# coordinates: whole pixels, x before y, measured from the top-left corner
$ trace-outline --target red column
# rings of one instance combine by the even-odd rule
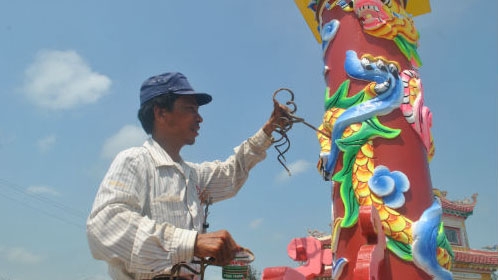
[[[408,41],[418,37],[416,30],[396,25],[395,19],[389,19],[394,9],[403,8],[399,1],[392,0],[391,8],[380,1],[366,1],[356,0],[353,5],[346,7],[334,6],[329,3],[334,1],[319,1],[316,6],[317,16],[322,32],[322,38],[328,39],[324,34],[327,24],[336,19],[339,24],[335,36],[331,36],[330,42],[324,42],[324,59],[325,69],[324,74],[330,97],[336,92],[344,81],[350,80],[348,98],[366,88],[371,81],[367,81],[351,77],[346,71],[346,52],[355,51],[359,58],[367,54],[375,60],[380,57],[397,65],[400,73],[405,70],[414,70],[418,67],[416,49],[403,53],[403,49],[395,43],[396,38]],[[405,118],[401,109],[397,107],[387,114],[377,116],[380,123],[388,128],[400,130],[399,136],[390,139],[375,137],[369,141],[372,148],[374,167],[385,166],[391,171],[398,171],[403,173],[409,181],[410,187],[404,194],[406,203],[396,210],[398,218],[403,217],[412,221],[418,220],[421,215],[433,202],[432,187],[428,163],[428,153],[433,153],[424,144],[421,136]],[[347,258],[348,262],[339,279],[353,279],[359,248],[369,242],[361,233],[358,224],[349,227],[342,227],[337,237],[337,246],[334,258]],[[383,280],[396,279],[433,279],[412,262],[403,260],[387,250],[383,263],[380,269]],[[333,182],[333,205],[335,219],[345,216],[345,207],[340,192],[340,182]],[[332,176],[343,168],[343,151],[338,156]],[[394,25],[384,30],[366,30],[386,24]],[[410,19],[405,19],[403,24],[414,24]],[[376,208],[381,208],[386,206],[378,203]],[[390,223],[388,218],[383,225]],[[365,203],[360,201],[360,206]]]

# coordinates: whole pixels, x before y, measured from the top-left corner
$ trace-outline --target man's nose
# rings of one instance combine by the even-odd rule
[[[201,114],[197,112],[196,117],[197,121],[200,123],[204,122],[203,121],[203,119],[201,115],[199,115]]]

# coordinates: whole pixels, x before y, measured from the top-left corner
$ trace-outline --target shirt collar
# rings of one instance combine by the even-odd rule
[[[156,167],[161,166],[176,166],[179,164],[172,160],[172,159],[168,153],[153,139],[149,138],[143,145],[150,153],[155,163]],[[181,160],[180,164],[184,161],[182,160]]]

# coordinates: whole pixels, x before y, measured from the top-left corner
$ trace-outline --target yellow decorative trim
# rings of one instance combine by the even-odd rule
[[[294,0],[295,3],[299,9],[308,26],[312,32],[317,42],[321,44],[321,37],[318,30],[318,23],[316,19],[316,17],[313,11],[309,8],[308,7],[310,1],[308,0]]]
[[[431,12],[430,1],[428,0],[409,0],[405,9],[405,10],[413,16],[417,16]]]

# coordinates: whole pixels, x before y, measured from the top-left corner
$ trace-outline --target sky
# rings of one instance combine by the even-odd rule
[[[185,148],[181,155],[188,161],[197,162],[227,158],[236,146],[259,129],[271,113],[273,92],[282,87],[293,89],[298,108],[297,115],[316,125],[322,121],[324,89],[322,51],[293,2],[289,0],[133,1],[0,0],[0,94],[2,101],[0,128],[0,279],[18,280],[39,279],[109,279],[105,263],[93,259],[88,248],[85,232],[85,222],[100,182],[115,154],[124,148],[141,145],[146,137],[136,117],[139,104],[139,86],[148,76],[178,70],[186,75],[195,89],[210,93],[214,101],[199,110],[204,119],[196,144]],[[498,243],[498,109],[498,53],[496,12],[498,1],[484,0],[475,6],[472,1],[432,0],[432,13],[414,18],[421,36],[419,51],[423,64],[420,71],[425,93],[425,103],[432,111],[436,154],[430,165],[431,179],[434,187],[448,191],[449,199],[462,200],[478,192],[477,205],[466,223],[471,247],[477,248]],[[278,161],[276,150],[270,148],[266,159],[252,170],[250,178],[236,197],[210,207],[210,230],[227,229],[239,244],[252,250],[256,257],[253,266],[259,271],[272,266],[298,266],[287,256],[286,248],[292,238],[306,236],[309,229],[330,233],[331,184],[323,181],[315,168],[319,147],[314,131],[297,123],[289,134],[291,146],[285,157],[293,175],[288,176]],[[221,279],[219,268],[209,267],[206,279]]]

